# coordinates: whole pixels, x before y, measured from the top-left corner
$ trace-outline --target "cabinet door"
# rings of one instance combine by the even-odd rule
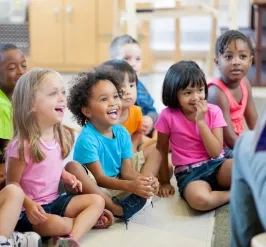
[[[51,66],[63,63],[63,16],[62,14],[63,0],[36,0],[30,1],[29,10],[29,24],[30,46],[30,54],[33,66]]]
[[[65,50],[64,54],[65,62],[68,65],[80,66],[85,67],[90,67],[94,65],[96,60],[96,13],[96,0],[64,0],[64,15],[65,19],[64,32],[64,44]]]

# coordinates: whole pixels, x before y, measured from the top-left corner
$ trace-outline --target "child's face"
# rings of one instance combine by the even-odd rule
[[[124,108],[128,108],[135,104],[135,102],[137,97],[137,93],[136,82],[130,82],[129,79],[128,74],[125,74],[125,78],[124,81],[122,85],[123,94],[122,103],[122,107]]]
[[[204,85],[200,87],[191,87],[191,85],[188,86],[188,87],[183,90],[179,90],[177,94],[177,97],[180,105],[183,112],[187,114],[191,113],[195,113],[197,110],[194,104],[200,100],[204,100],[205,98],[205,89]]]
[[[118,123],[121,112],[121,101],[116,88],[112,82],[108,80],[102,80],[96,83],[93,87],[90,96],[88,100],[88,106],[83,108],[82,109],[83,114],[88,117],[93,124],[99,131],[104,130],[109,127]]]
[[[115,59],[119,59],[124,60],[130,64],[135,71],[137,75],[139,75],[141,71],[142,65],[142,61],[141,59],[142,55],[142,51],[139,45],[137,44],[126,44],[120,48],[118,57]]]
[[[38,87],[34,98],[32,106],[32,110],[35,114],[38,124],[42,126],[52,126],[57,123],[62,121],[64,116],[64,112],[66,107],[66,96],[64,84],[62,79],[60,75],[53,73],[49,73],[51,74],[46,75],[43,80]]]
[[[253,55],[252,57],[251,52],[247,43],[240,39],[236,39],[238,40],[233,40],[228,46],[224,53],[219,55],[218,59],[215,60],[216,63],[218,68],[225,79],[232,82],[239,81],[246,75],[252,63]]]
[[[24,56],[22,52],[18,49],[11,49],[0,54],[0,88],[7,93],[11,93],[20,77],[27,71],[26,61]]]

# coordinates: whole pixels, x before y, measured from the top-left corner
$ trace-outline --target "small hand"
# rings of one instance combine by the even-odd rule
[[[142,132],[145,136],[146,135],[152,130],[153,124],[153,120],[150,116],[146,115],[147,116],[143,116],[142,121]]]
[[[205,115],[208,110],[207,101],[203,99],[200,99],[200,100],[196,102],[195,106],[197,110],[196,114],[195,119],[196,122],[204,119]]]
[[[131,192],[135,194],[140,196],[140,197],[148,199],[149,198],[155,194],[153,192],[154,190],[151,185],[151,181],[150,181],[149,177],[140,176],[135,179],[136,180],[131,181],[131,186],[132,190]]]
[[[82,183],[72,174],[66,171],[63,171],[62,176],[62,180],[63,180],[65,184],[71,185],[73,189],[75,189],[76,192],[82,192]]]
[[[170,184],[163,184],[162,186],[161,184],[159,189],[158,196],[161,197],[169,197],[170,195],[174,195],[175,191],[174,187]]]
[[[155,190],[153,191],[154,195],[158,195],[157,194],[159,190],[160,184],[157,178],[153,176],[151,176],[150,179],[151,183],[151,187]]]
[[[31,224],[36,225],[44,223],[47,219],[47,218],[46,214],[44,210],[41,206],[41,205],[33,201],[26,207],[25,206],[26,213],[29,220]]]

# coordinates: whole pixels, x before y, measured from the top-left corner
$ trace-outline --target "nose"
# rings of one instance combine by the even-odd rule
[[[192,100],[194,101],[198,101],[200,98],[198,94],[198,92],[197,94],[196,92],[192,94]]]
[[[240,62],[240,60],[238,56],[234,56],[232,60],[232,62],[234,65],[238,65]]]
[[[25,67],[24,69],[20,64],[17,68],[17,74],[19,75],[23,75],[26,71]]]

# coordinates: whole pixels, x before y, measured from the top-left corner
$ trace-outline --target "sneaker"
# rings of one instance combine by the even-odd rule
[[[8,241],[11,245],[11,246],[18,247],[41,247],[42,245],[41,237],[36,233],[34,232],[27,232],[23,233],[17,232],[13,232]]]
[[[72,236],[73,235],[66,235],[68,236],[61,237],[55,236],[57,237],[52,237],[52,245],[48,245],[50,246],[57,247],[78,247],[80,246],[77,241],[74,240]]]
[[[151,200],[148,200],[139,196],[135,194],[131,194],[122,200],[118,200],[114,196],[113,201],[121,206],[123,210],[123,216],[116,216],[116,217],[124,220],[126,224],[126,228],[127,228],[128,222],[128,220],[141,210],[142,210],[151,203]]]

